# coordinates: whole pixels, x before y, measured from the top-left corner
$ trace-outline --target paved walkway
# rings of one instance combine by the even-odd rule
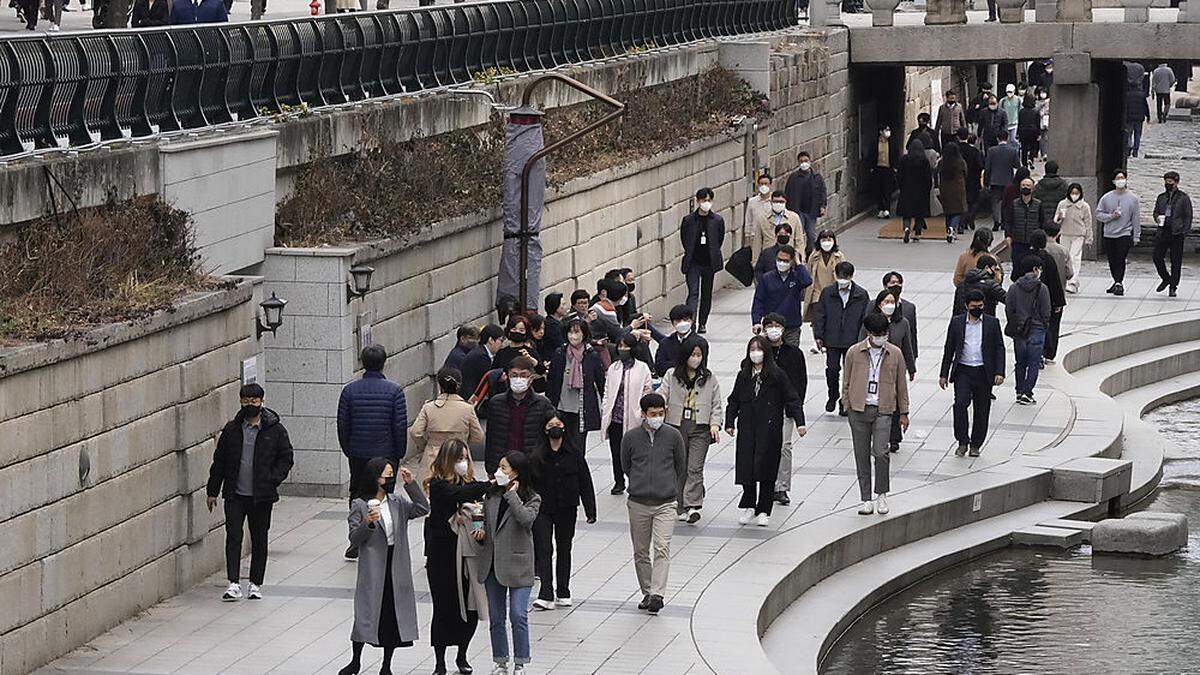
[[[632,568],[624,498],[608,496],[611,476],[607,450],[593,433],[589,457],[599,492],[599,523],[580,524],[575,542],[573,591],[577,604],[572,609],[532,613],[533,673],[675,673],[708,672],[694,649],[689,626],[691,609],[703,588],[729,563],[766,538],[858,501],[850,439],[844,418],[823,413],[823,356],[809,355],[809,436],[797,442],[791,507],[777,508],[769,529],[736,525],[738,489],[733,483],[733,445],[726,439],[710,453],[706,476],[710,490],[702,522],[695,526],[679,525],[674,539],[670,587],[665,610],[656,618],[635,610],[639,597]],[[348,660],[355,566],[340,557],[345,545],[345,508],[341,500],[286,498],[279,504],[273,532],[266,598],[262,603],[222,603],[217,599],[224,584],[222,573],[132,619],[47,667],[40,672],[247,673],[330,673]],[[961,247],[934,240],[906,246],[876,239],[876,221],[869,220],[843,234],[842,247],[859,266],[858,280],[874,293],[884,272],[894,267],[906,271],[905,296],[918,305],[921,338],[918,380],[912,385],[912,425],[893,463],[893,491],[969,472],[997,463],[1017,451],[1035,449],[1053,442],[1068,426],[1071,410],[1060,392],[1044,391],[1037,407],[1015,407],[1011,384],[998,390],[992,433],[980,459],[954,458],[949,394],[936,388],[937,366],[951,299],[950,270]],[[1200,286],[1189,278],[1174,301],[1153,293],[1153,280],[1140,277],[1128,280],[1129,295],[1119,300],[1103,293],[1109,282],[1091,262],[1080,294],[1070,298],[1064,330],[1200,306]],[[710,325],[713,367],[727,393],[748,335],[750,290],[720,293]],[[431,672],[432,656],[426,642],[397,652],[394,672]],[[485,626],[473,641],[471,659],[477,668],[487,669],[490,654]],[[427,627],[431,612],[424,573],[416,574],[422,627]],[[419,525],[410,530],[416,570],[423,565]],[[368,650],[363,672],[374,672],[381,652]]]

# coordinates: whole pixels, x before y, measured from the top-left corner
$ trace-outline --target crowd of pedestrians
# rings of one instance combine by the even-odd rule
[[[362,377],[344,386],[337,405],[337,437],[347,460],[350,489],[346,559],[358,561],[350,660],[340,674],[359,673],[364,644],[382,648],[385,675],[395,649],[414,645],[419,635],[407,521],[425,516],[423,552],[433,611],[429,634],[438,673],[447,673],[447,648],[454,647],[457,672],[473,672],[466,655],[480,619],[488,624],[495,673],[521,672],[532,659],[528,611],[572,606],[572,546],[582,506],[587,525],[597,521],[597,488],[624,496],[640,609],[656,615],[668,602],[671,542],[676,524],[695,525],[705,516],[706,461],[711,445],[732,438],[740,525],[769,526],[774,506],[789,504],[794,450],[807,433],[808,354],[824,356],[825,414],[844,416],[851,436],[862,515],[889,513],[890,456],[901,451],[911,418],[909,386],[919,371],[917,306],[905,297],[904,273],[889,271],[870,292],[833,230],[820,228],[827,207],[824,180],[803,151],[783,191],[764,172],[746,206],[740,243],[752,249],[754,294],[748,312],[744,355],[727,392],[709,366],[708,330],[715,274],[724,268],[723,241],[730,236],[710,188],[696,190],[695,208],[681,220],[678,243],[687,302],[671,307],[665,332],[637,308],[635,270],[614,268],[589,289],[545,295],[542,314],[498,302],[496,323],[462,327],[435,380],[436,392],[409,424],[404,389],[384,376],[388,351],[377,344],[361,350]],[[978,200],[988,186],[995,226],[977,228],[954,266],[951,313],[938,373],[941,389],[953,388],[954,455],[979,457],[986,444],[994,392],[1007,381],[1005,335],[1012,341],[1016,403],[1035,405],[1040,370],[1054,362],[1066,299],[1078,290],[1082,250],[1100,233],[1113,278],[1109,293],[1123,295],[1125,256],[1141,235],[1139,203],[1121,170],[1092,210],[1079,183],[1067,183],[1051,160],[1036,180],[1016,150],[1022,132],[987,120],[1000,107],[986,89],[972,121],[950,98],[931,126],[924,116],[898,162],[892,162],[889,128],[881,129],[876,174],[896,166],[906,236],[920,239],[935,184],[948,217],[947,238],[973,226],[972,180]],[[220,433],[207,490],[209,510],[224,496],[229,584],[224,600],[262,599],[271,508],[293,463],[288,435],[260,385],[242,387],[240,411]],[[1164,289],[1176,296],[1184,238],[1191,229],[1191,204],[1176,172],[1168,172],[1154,208],[1157,230],[1154,258]],[[608,444],[612,485],[595,485],[587,454],[593,432]],[[248,521],[251,541],[250,583],[244,594],[239,576],[243,525]],[[1010,257],[1011,276],[992,249],[1000,229]],[[990,147],[978,167],[975,137]]]

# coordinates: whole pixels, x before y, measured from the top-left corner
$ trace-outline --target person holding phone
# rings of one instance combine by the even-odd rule
[[[390,675],[391,656],[396,648],[412,646],[418,635],[416,602],[413,581],[407,522],[430,513],[429,501],[408,469],[400,468],[398,474],[391,459],[386,457],[374,457],[367,462],[348,517],[349,542],[359,550],[352,633],[352,661],[339,671],[339,675],[355,675],[359,672],[363,645],[367,643],[384,649],[380,675]],[[405,496],[393,494],[398,475],[404,484]]]

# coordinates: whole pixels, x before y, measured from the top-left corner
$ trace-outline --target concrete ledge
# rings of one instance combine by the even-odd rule
[[[1083,543],[1084,534],[1082,530],[1044,526],[1040,525],[1032,525],[1012,532],[1012,544],[1016,546],[1042,546],[1069,549]]]
[[[1132,472],[1132,462],[1105,458],[1083,457],[1066,462],[1052,470],[1053,476],[1051,491],[1051,498],[1055,500],[1095,503],[1107,502],[1129,492]]]

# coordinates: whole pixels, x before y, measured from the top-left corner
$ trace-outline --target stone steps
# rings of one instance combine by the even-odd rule
[[[1042,546],[1066,549],[1072,548],[1083,543],[1084,538],[1082,530],[1069,529],[1056,527],[1048,527],[1041,525],[1032,525],[1012,532],[1012,545],[1025,546]]]

